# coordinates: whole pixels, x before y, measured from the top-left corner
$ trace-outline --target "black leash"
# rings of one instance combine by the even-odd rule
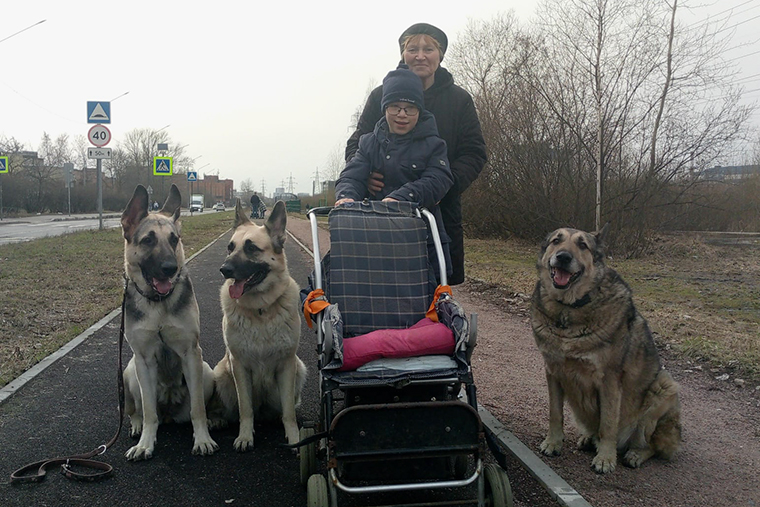
[[[113,476],[113,466],[90,458],[104,454],[117,440],[121,432],[124,415],[124,400],[125,396],[122,369],[122,352],[125,335],[125,309],[128,281],[125,276],[125,284],[121,310],[121,316],[120,335],[118,343],[118,368],[117,375],[119,406],[119,422],[117,431],[108,442],[87,453],[38,461],[27,465],[12,473],[10,479],[11,484],[36,483],[43,481],[47,472],[47,468],[60,465],[62,473],[69,479],[92,482]],[[72,470],[71,466],[83,467],[98,471],[90,474],[79,473]]]

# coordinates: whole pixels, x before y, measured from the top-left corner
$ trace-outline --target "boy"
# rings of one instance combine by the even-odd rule
[[[423,81],[403,63],[395,70],[390,72],[383,81],[383,92],[381,105],[384,115],[376,124],[373,132],[361,136],[357,153],[347,164],[336,183],[336,206],[349,202],[360,201],[368,197],[367,184],[371,172],[383,173],[384,186],[373,198],[385,201],[412,201],[427,209],[435,215],[446,259],[447,271],[450,272],[448,249],[449,238],[442,224],[441,214],[437,204],[453,184],[453,177],[448,163],[446,143],[439,136],[434,116],[424,109]],[[435,259],[434,250],[431,259]]]

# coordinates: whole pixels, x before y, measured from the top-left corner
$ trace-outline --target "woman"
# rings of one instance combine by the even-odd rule
[[[440,65],[447,48],[448,41],[444,31],[425,23],[418,23],[406,29],[399,39],[402,60],[423,81],[425,108],[435,116],[440,136],[447,142],[447,152],[454,181],[453,186],[441,201],[439,206],[446,231],[451,239],[450,248],[453,272],[449,280],[450,286],[464,282],[464,253],[461,202],[460,196],[478,176],[487,161],[485,143],[473,101],[469,93],[454,83],[452,75]],[[371,92],[354,132],[347,142],[346,161],[351,160],[358,148],[359,138],[364,134],[372,132],[376,123],[384,115],[381,107],[382,89],[381,85]],[[382,187],[382,175],[374,173],[369,185],[370,192],[378,192]]]

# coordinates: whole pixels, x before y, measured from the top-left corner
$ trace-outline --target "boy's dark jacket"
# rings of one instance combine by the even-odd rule
[[[485,143],[472,98],[465,90],[455,84],[452,76],[444,67],[439,67],[436,72],[433,86],[424,91],[425,108],[435,116],[439,134],[447,143],[447,152],[454,180],[452,191],[449,196],[456,197],[458,208],[458,197],[478,176],[487,160]],[[382,86],[378,86],[371,92],[358,123],[357,128],[348,140],[345,152],[345,159],[350,160],[357,150],[360,137],[367,132],[371,132],[377,121],[384,115],[381,108]]]
[[[346,164],[335,186],[336,199],[351,198],[356,201],[360,201],[368,197],[367,184],[370,172],[376,171],[384,174],[384,188],[371,198],[378,201],[388,197],[401,201],[417,202],[435,214],[439,224],[443,223],[437,205],[454,182],[448,162],[446,143],[439,137],[435,119],[430,112],[423,110],[414,129],[406,135],[399,136],[390,133],[385,116],[378,121],[373,132],[360,137],[358,153]]]

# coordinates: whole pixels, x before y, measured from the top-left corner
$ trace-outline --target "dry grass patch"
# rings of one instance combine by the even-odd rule
[[[0,388],[40,360],[59,348],[120,305],[122,288],[123,258],[123,239],[119,228],[102,231],[84,231],[22,243],[0,246]],[[187,257],[214,240],[231,226],[233,216],[231,212],[182,217],[182,237]]]

